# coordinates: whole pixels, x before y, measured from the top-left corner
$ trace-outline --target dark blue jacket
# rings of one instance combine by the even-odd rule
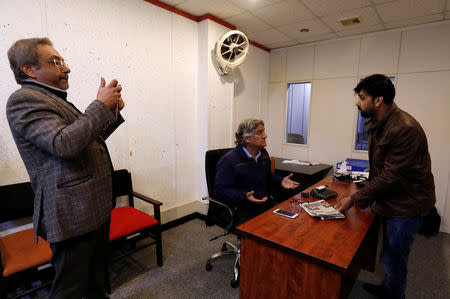
[[[218,161],[214,190],[216,198],[233,206],[244,205],[249,203],[246,197],[246,193],[253,190],[255,191],[254,196],[258,199],[268,196],[270,187],[281,187],[282,177],[272,174],[270,157],[265,149],[261,149],[261,155],[256,163],[253,158],[249,158],[244,151],[241,145],[239,145],[226,154]]]

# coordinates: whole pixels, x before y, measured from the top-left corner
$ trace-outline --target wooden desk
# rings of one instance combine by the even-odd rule
[[[373,213],[369,210],[361,210],[353,206],[346,214],[346,218],[342,220],[320,220],[310,217],[305,211],[301,210],[297,218],[291,219],[274,214],[272,209],[237,227],[238,233],[241,237],[240,292],[240,298],[344,298],[348,296],[361,267],[373,271],[375,263],[378,226]],[[350,195],[358,190],[354,183],[333,182],[331,177],[327,177],[313,186],[325,184],[331,189],[338,192],[339,198]],[[290,200],[278,204],[277,208],[290,210]],[[330,199],[330,204],[334,203],[337,199]],[[316,201],[312,197],[307,200]],[[300,198],[300,194],[295,197]]]

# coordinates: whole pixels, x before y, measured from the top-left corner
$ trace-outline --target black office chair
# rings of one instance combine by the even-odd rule
[[[236,217],[234,208],[227,205],[227,204],[216,199],[214,195],[214,187],[216,172],[216,165],[220,158],[233,148],[225,148],[223,149],[210,150],[206,152],[205,159],[205,166],[207,186],[209,195],[207,198],[209,201],[209,205],[206,220],[206,225],[208,226],[217,225],[224,229],[223,233],[211,239],[211,241],[234,232]],[[212,262],[221,257],[230,255],[235,256],[234,271],[234,276],[230,283],[233,288],[237,287],[239,283],[240,251],[240,246],[233,244],[227,241],[222,244],[221,251],[212,255],[207,261],[205,267],[206,271],[212,271]],[[226,250],[228,245],[231,250]]]

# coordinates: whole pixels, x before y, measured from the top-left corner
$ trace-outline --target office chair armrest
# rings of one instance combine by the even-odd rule
[[[207,198],[208,200],[213,202],[226,208],[230,213],[232,221],[227,225],[225,229],[226,233],[226,234],[230,233],[233,226],[234,226],[235,218],[235,212],[227,205],[221,202],[216,200],[209,196]]]

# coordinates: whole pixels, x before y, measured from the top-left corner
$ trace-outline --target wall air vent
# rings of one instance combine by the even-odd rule
[[[338,22],[344,26],[349,26],[359,24],[361,23],[361,21],[360,17],[356,16],[352,16],[354,17],[348,17],[340,19]]]

